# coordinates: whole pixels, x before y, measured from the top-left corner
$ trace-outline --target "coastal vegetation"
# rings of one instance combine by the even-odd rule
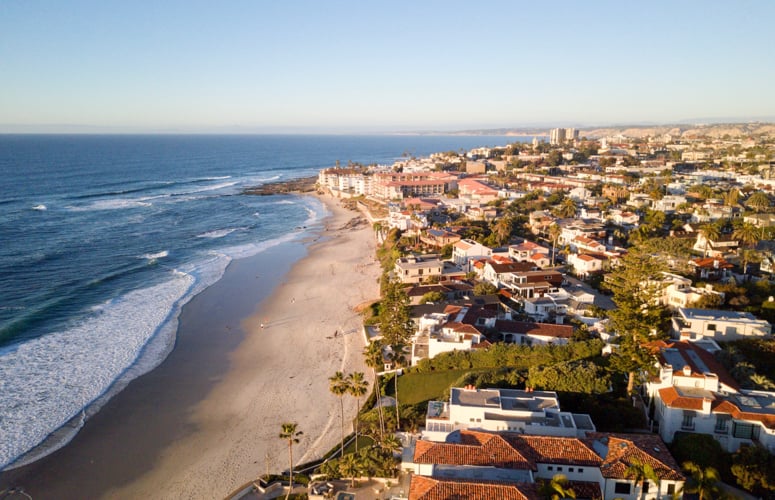
[[[298,424],[288,422],[282,424],[280,433],[278,437],[283,440],[287,441],[289,458],[289,488],[285,499],[288,499],[293,488],[293,445],[300,442],[299,436],[301,436],[304,432],[298,429]]]

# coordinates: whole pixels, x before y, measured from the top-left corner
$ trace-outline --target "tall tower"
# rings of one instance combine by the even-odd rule
[[[550,145],[559,145],[565,142],[566,137],[565,134],[566,130],[562,128],[555,128],[550,130]]]

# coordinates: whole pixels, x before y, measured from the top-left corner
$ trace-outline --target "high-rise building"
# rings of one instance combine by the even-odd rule
[[[560,145],[577,140],[579,135],[579,131],[574,128],[556,128],[550,130],[550,144],[555,145]]]
[[[550,130],[550,145],[559,145],[565,142],[565,128],[555,128]]]

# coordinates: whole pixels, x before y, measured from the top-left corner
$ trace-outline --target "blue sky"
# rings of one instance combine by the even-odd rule
[[[394,1],[223,1],[1,0],[0,5],[0,132],[33,131],[359,132],[413,130],[450,130],[538,125],[585,125],[760,118],[775,118],[775,45],[772,35],[775,7],[774,1],[557,1],[548,2]]]

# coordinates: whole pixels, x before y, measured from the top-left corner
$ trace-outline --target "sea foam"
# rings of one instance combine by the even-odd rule
[[[89,317],[66,329],[12,346],[0,359],[0,436],[0,470],[43,441],[49,435],[83,413],[86,407],[108,392],[138,359],[154,336],[167,338],[156,348],[156,356],[143,356],[147,361],[132,368],[132,373],[126,382],[157,365],[169,351],[177,324],[176,319],[182,300],[194,288],[195,276],[176,272],[165,282],[143,289],[134,291],[91,310]],[[66,443],[72,435],[52,444],[53,449]],[[51,453],[51,447],[39,454]],[[77,424],[73,429],[73,435],[78,429]]]

